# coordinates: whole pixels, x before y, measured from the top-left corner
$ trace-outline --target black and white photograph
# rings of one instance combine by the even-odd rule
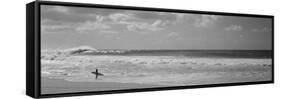
[[[212,14],[188,13],[137,10],[87,7],[55,5],[40,5],[40,40],[41,85],[41,94],[53,94],[83,92],[89,92],[119,90],[149,88],[155,88],[179,86],[189,86],[251,82],[272,81],[273,59],[273,41],[272,18],[244,16],[236,16]]]

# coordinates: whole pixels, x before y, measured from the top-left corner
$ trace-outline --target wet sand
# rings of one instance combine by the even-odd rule
[[[106,82],[73,82],[67,81],[60,79],[51,79],[44,77],[42,77],[41,80],[41,94],[48,94],[65,93],[83,92],[94,91],[103,91],[114,90],[118,90],[142,88],[146,88],[161,87],[158,85],[138,84],[130,83],[124,83]]]

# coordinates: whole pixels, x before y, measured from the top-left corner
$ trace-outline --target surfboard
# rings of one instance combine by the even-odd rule
[[[98,79],[98,76],[104,76],[104,74],[98,72],[98,70],[97,68],[95,72],[91,72],[93,75],[94,73],[96,77],[94,78]]]
[[[90,72],[93,74],[97,75],[104,76],[104,74],[97,72]]]

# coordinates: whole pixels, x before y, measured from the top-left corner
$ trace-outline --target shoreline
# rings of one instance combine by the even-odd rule
[[[246,59],[242,58],[238,59],[225,59],[203,58],[174,57],[163,56],[57,56],[53,59],[41,59],[42,87],[42,94],[63,93],[93,91],[119,90],[130,89],[161,87],[191,85],[217,84],[224,83],[266,81],[271,79],[272,65],[272,59]],[[100,79],[96,80],[95,77],[91,72],[95,71],[98,68],[100,72],[104,74]]]
[[[41,77],[41,94],[47,94],[66,93],[80,92],[95,91],[100,91],[119,90],[132,89],[145,88],[162,87],[164,86],[156,85],[140,84],[130,83],[126,83],[108,82],[76,82],[66,81],[62,79],[52,79],[44,77]]]

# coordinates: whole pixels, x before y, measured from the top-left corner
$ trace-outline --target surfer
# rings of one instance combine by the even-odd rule
[[[103,76],[103,74],[98,72],[98,70],[97,68],[95,72],[91,72],[91,73],[96,75],[96,80],[98,77],[99,76]]]

